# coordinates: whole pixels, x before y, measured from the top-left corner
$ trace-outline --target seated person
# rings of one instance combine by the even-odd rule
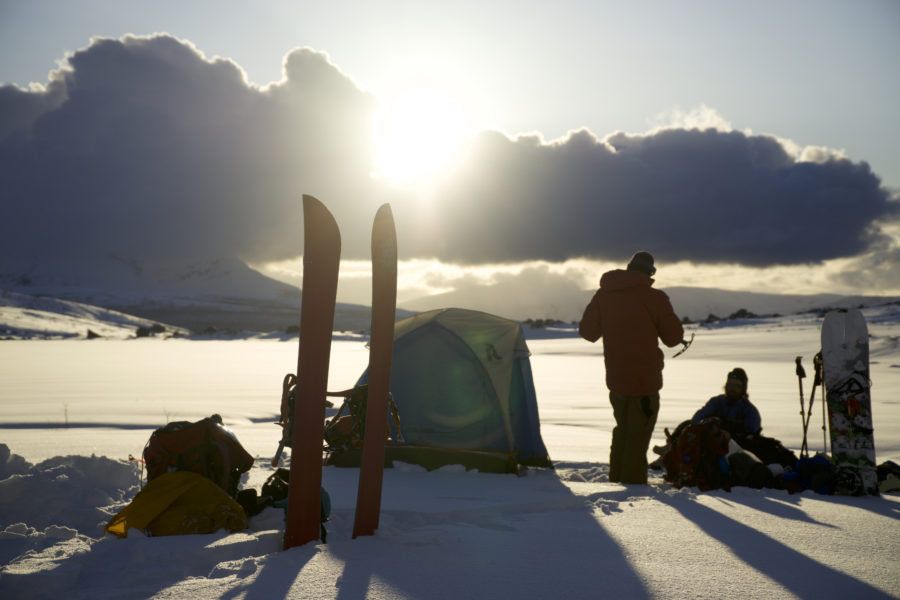
[[[776,463],[786,467],[793,467],[797,460],[796,456],[776,439],[762,436],[761,418],[758,409],[750,402],[747,392],[748,376],[742,368],[735,368],[728,374],[723,394],[713,397],[695,413],[691,420],[681,423],[664,446],[655,446],[652,451],[663,456],[675,444],[682,431],[689,425],[697,424],[707,419],[715,419],[719,426],[730,434],[731,438],[744,449],[752,453],[766,465]],[[652,466],[659,469],[663,463],[657,460]]]
[[[692,416],[691,423],[696,424],[707,418],[716,417],[723,428],[730,433],[733,439],[743,446],[743,442],[759,435],[762,429],[760,413],[750,401],[747,392],[748,377],[742,368],[734,368],[728,375],[724,389],[725,393],[712,398]]]

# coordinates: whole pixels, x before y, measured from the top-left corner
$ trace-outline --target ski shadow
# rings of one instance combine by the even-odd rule
[[[317,544],[309,543],[302,546],[288,550],[267,555],[261,569],[253,581],[247,586],[239,585],[223,593],[220,598],[227,600],[240,596],[245,600],[269,600],[273,598],[287,598],[292,596],[291,588],[303,570],[322,550]]]
[[[803,500],[815,500],[868,511],[876,515],[900,521],[900,505],[880,497],[868,496],[853,497],[849,496],[818,494],[810,490],[806,490],[800,493],[788,494],[782,491],[764,489],[759,491],[759,495],[752,494],[748,495],[734,494],[723,495],[722,498],[754,508],[757,500],[761,499],[767,501],[766,508],[760,509],[777,516],[784,518],[808,522],[827,527],[835,528],[834,524],[818,521],[810,517],[801,505]],[[737,490],[743,488],[731,488]]]
[[[421,489],[436,492],[435,502],[450,496],[457,507],[441,511],[392,510],[386,498],[380,528],[375,538],[360,538],[333,548],[336,557],[345,562],[336,599],[349,600],[366,597],[379,588],[398,590],[403,597],[438,599],[495,597],[500,589],[503,597],[545,597],[594,598],[600,586],[608,597],[648,597],[651,593],[625,556],[624,550],[598,522],[598,511],[616,510],[596,504],[595,499],[574,494],[552,470],[530,472],[523,478],[485,474],[476,475],[486,480],[483,498],[466,498],[472,489],[426,485]],[[497,488],[506,486],[523,488],[521,495]],[[471,508],[458,507],[473,499]],[[424,496],[422,507],[431,504]],[[433,476],[425,472],[423,479]]]
[[[887,598],[892,596],[866,582],[821,563],[769,536],[698,502],[679,502],[660,493],[658,500],[670,506],[708,535],[728,547],[730,551],[749,566],[776,582],[793,594],[802,598],[826,597]]]
[[[650,593],[626,557],[624,550],[605,530],[597,516],[614,508],[600,507],[592,499],[574,494],[552,470],[532,470],[525,477],[469,472],[426,471],[394,473],[386,469],[380,524],[376,535],[351,539],[354,514],[353,503],[339,497],[348,491],[330,489],[333,504],[327,546],[321,547],[339,570],[330,576],[330,593],[340,600],[353,600],[380,594],[429,600],[492,597],[501,589],[503,597],[545,597],[596,598],[599,585],[608,597],[648,597]],[[282,597],[299,573],[298,566],[289,573],[269,559],[259,576],[246,589],[248,599]]]
[[[874,514],[897,520],[900,520],[900,504],[886,499],[882,496],[854,496],[832,495],[825,497],[820,497],[825,501],[836,503],[845,506],[865,510]]]
[[[704,492],[705,496],[718,499],[725,503],[739,504],[752,509],[762,511],[768,514],[785,519],[812,524],[828,528],[836,528],[836,525],[814,519],[799,505],[803,497],[799,495],[788,495],[784,492],[767,489],[757,489],[734,486],[730,492],[722,490],[715,490]]]

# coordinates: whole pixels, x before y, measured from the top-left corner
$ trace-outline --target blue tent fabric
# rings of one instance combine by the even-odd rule
[[[505,453],[514,457],[514,463],[550,466],[549,458],[540,433],[540,422],[527,345],[517,322],[478,311],[449,308],[419,314],[396,322],[391,381],[391,392],[398,407],[404,443],[413,446],[463,451]],[[366,371],[359,380],[359,384],[368,382]]]
[[[547,458],[547,452],[540,433],[540,420],[538,412],[536,395],[530,363],[527,357],[517,359],[517,364],[513,371],[513,385],[511,393],[511,414],[513,422],[514,439],[516,440],[517,458],[520,463],[527,463],[532,460]]]

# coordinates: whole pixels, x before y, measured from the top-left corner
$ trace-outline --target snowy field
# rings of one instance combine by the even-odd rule
[[[296,341],[248,340],[121,339],[0,341],[0,440],[13,454],[0,468],[0,598],[375,598],[867,598],[900,597],[900,495],[856,498],[742,488],[702,493],[694,489],[674,489],[653,472],[650,485],[621,485],[608,482],[608,455],[613,419],[607,398],[600,349],[565,331],[528,334],[544,440],[556,470],[529,469],[521,476],[476,473],[454,466],[431,472],[412,466],[386,470],[380,529],[373,538],[350,539],[358,470],[326,467],[323,481],[333,500],[328,542],[282,551],[283,512],[267,508],[245,532],[163,538],[103,536],[103,526],[139,489],[139,468],[127,455],[139,456],[152,430],[172,420],[195,420],[218,412],[257,461],[243,484],[258,488],[268,475],[280,432],[274,425],[283,375],[296,369]],[[797,451],[801,443],[800,404],[794,357],[802,355],[809,377],[803,382],[807,403],[812,382],[812,356],[819,348],[819,320],[809,315],[754,321],[752,325],[698,329],[695,343],[683,356],[667,360],[661,410],[653,445],[663,441],[663,426],[673,428],[723,387],[726,372],[739,365],[748,372],[750,396],[762,413],[764,432]],[[900,320],[895,307],[865,310],[871,331],[873,403],[877,462],[900,459]],[[329,389],[350,388],[366,365],[367,351],[362,340],[334,341]],[[809,436],[812,451],[822,450],[821,396],[817,394]]]

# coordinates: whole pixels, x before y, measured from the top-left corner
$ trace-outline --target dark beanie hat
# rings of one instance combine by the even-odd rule
[[[741,368],[736,368],[729,372],[727,377],[728,381],[733,379],[740,381],[746,388],[748,381],[748,377],[745,371]]]
[[[649,252],[641,251],[634,254],[627,266],[627,270],[641,272],[649,276],[653,276],[656,271],[654,264],[654,258]]]

